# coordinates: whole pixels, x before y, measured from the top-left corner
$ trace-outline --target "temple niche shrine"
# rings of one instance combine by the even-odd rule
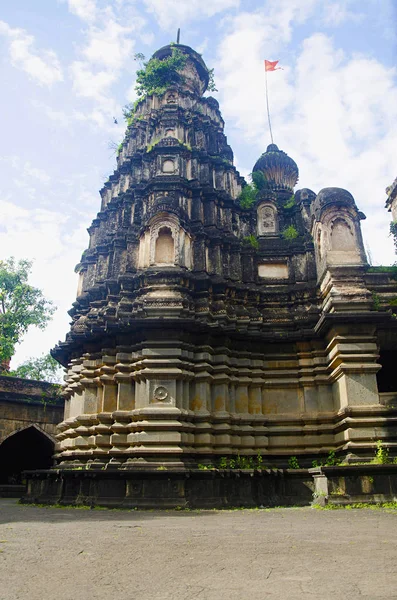
[[[348,191],[335,187],[315,191],[296,188],[299,174],[297,163],[275,144],[270,144],[251,169],[256,187],[248,185],[233,165],[233,153],[223,132],[224,124],[217,100],[205,94],[210,74],[200,55],[186,45],[169,45],[155,52],[154,57],[163,61],[177,48],[186,57],[179,83],[171,83],[163,95],[149,94],[138,103],[119,151],[116,169],[102,189],[100,210],[88,230],[89,244],[78,265],[79,283],[77,297],[71,310],[72,324],[66,339],[55,348],[52,355],[67,369],[64,420],[60,423],[54,469],[30,475],[29,499],[83,501],[132,506],[189,504],[189,498],[207,497],[208,506],[217,498],[236,495],[236,486],[253,485],[260,473],[286,473],[292,456],[298,461],[295,484],[311,491],[307,468],[330,453],[349,464],[371,461],[379,439],[396,456],[397,380],[395,374],[397,335],[397,278],[394,269],[368,266],[359,222],[365,217]],[[236,465],[251,473],[251,484],[242,475],[237,483]],[[264,476],[257,485],[266,487]]]

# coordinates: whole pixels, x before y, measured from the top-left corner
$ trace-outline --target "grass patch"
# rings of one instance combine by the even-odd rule
[[[385,502],[383,503],[370,504],[366,503],[355,503],[343,505],[335,504],[329,504],[322,506],[315,504],[311,506],[317,510],[350,510],[357,509],[380,510],[386,510],[397,511],[397,502]]]

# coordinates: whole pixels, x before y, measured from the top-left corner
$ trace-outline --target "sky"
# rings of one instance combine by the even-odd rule
[[[226,124],[225,132],[234,151],[236,168],[246,177],[270,141],[266,112],[263,59],[278,60],[283,69],[268,74],[269,96],[274,142],[295,160],[301,172],[297,189],[307,187],[316,192],[325,187],[343,187],[352,193],[360,210],[368,217],[362,224],[366,248],[372,265],[391,265],[396,259],[389,232],[390,214],[385,209],[385,189],[397,177],[397,0],[165,0],[6,0],[0,3],[0,104],[2,119],[0,141],[0,260],[12,256],[34,260],[30,281],[58,306],[53,320],[44,332],[34,329],[28,331],[10,366],[15,367],[29,357],[46,353],[68,332],[70,319],[67,313],[76,297],[77,277],[73,270],[88,242],[87,229],[101,206],[98,191],[116,166],[115,148],[124,136],[123,107],[135,99],[136,52],[149,57],[160,47],[176,40],[176,28],[181,27],[181,41],[201,53],[208,67],[215,68],[216,94]]]

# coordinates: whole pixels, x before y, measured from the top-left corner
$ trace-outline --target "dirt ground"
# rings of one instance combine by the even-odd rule
[[[397,511],[363,509],[324,511],[307,508],[290,508],[224,511],[136,511],[71,509],[24,506],[11,499],[0,499],[0,600],[191,600],[246,600],[315,598],[320,599],[355,599],[368,600],[397,598]]]

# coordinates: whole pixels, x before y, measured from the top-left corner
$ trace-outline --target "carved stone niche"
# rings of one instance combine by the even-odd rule
[[[151,266],[173,266],[177,265],[191,268],[191,239],[189,235],[180,225],[178,217],[173,214],[159,213],[149,221],[147,230],[141,237],[139,251],[138,268],[145,268]]]
[[[270,235],[275,235],[278,231],[278,221],[277,210],[274,204],[269,202],[259,204],[257,211],[257,228],[259,236]]]
[[[162,163],[161,169],[162,173],[168,174],[172,174],[175,173],[175,161],[167,158],[168,159],[163,160]]]

